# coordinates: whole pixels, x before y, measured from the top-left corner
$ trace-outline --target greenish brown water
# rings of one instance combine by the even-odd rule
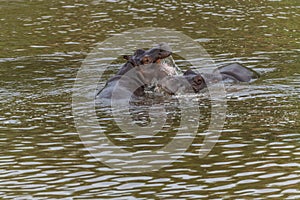
[[[300,86],[299,53],[300,49],[299,32],[299,1],[201,1],[197,3],[167,1],[151,2],[103,1],[30,1],[0,1],[0,81],[1,85],[0,92],[0,199],[193,199],[300,199],[300,137],[299,112]],[[228,105],[225,125],[219,141],[207,157],[199,159],[197,152],[204,138],[196,137],[191,146],[182,157],[166,167],[154,172],[131,174],[110,169],[93,158],[80,139],[75,126],[72,111],[72,89],[77,73],[84,59],[97,43],[126,30],[147,26],[152,27],[163,27],[180,31],[197,41],[204,47],[218,65],[239,62],[261,73],[261,78],[250,85],[247,90],[237,90],[233,87],[228,93]],[[140,138],[128,143],[135,150],[148,149],[156,145],[161,145],[172,137],[172,132],[167,131],[167,138],[156,137],[153,142]],[[118,145],[122,145],[123,136],[112,123],[112,118],[105,116],[99,122]],[[209,122],[209,107],[204,100],[203,105],[204,109],[199,128],[199,136]]]

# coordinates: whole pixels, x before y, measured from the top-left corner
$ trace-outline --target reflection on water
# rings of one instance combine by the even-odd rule
[[[299,102],[300,94],[298,12],[299,4],[295,1],[263,1],[241,2],[230,1],[176,2],[159,1],[161,3],[116,1],[106,1],[80,2],[72,0],[51,2],[14,0],[0,2],[0,41],[1,47],[0,66],[0,105],[0,199],[57,199],[61,198],[98,199],[108,198],[121,199],[236,199],[240,198],[251,199],[257,198],[300,199],[300,147]],[[228,102],[226,120],[222,134],[217,144],[207,157],[200,159],[198,155],[210,120],[210,104],[208,96],[193,97],[199,99],[200,115],[198,133],[188,150],[164,168],[155,172],[139,173],[127,173],[107,167],[90,154],[80,139],[74,124],[71,105],[72,89],[75,78],[82,61],[95,44],[123,31],[144,26],[161,27],[179,30],[198,41],[210,54],[218,66],[234,62],[239,62],[256,70],[261,73],[261,78],[250,85],[227,85],[227,98]],[[180,111],[175,103],[168,107],[167,121],[163,130],[155,135],[132,135],[120,131],[109,112],[98,110],[99,122],[105,133],[115,144],[132,151],[139,151],[159,148],[172,141],[178,130]],[[144,127],[152,123],[146,111],[131,108],[132,123]],[[185,61],[178,59],[177,64],[185,69]],[[107,75],[109,76],[117,70],[114,65]],[[183,140],[188,136],[182,135]]]

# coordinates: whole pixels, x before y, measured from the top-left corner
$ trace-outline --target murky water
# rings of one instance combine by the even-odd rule
[[[1,199],[156,199],[300,199],[300,149],[299,100],[300,96],[299,43],[299,2],[290,0],[284,1],[253,1],[249,2],[221,1],[202,1],[198,3],[166,1],[162,1],[154,3],[118,1],[32,1],[15,0],[0,2],[0,42],[1,46],[0,67],[0,145],[0,195]],[[201,44],[207,51],[218,66],[234,62],[239,62],[261,73],[261,78],[249,85],[228,86],[226,120],[220,138],[210,153],[205,158],[199,158],[199,150],[202,146],[205,133],[211,118],[209,97],[203,95],[199,97],[200,114],[197,135],[188,149],[165,167],[152,172],[135,173],[109,168],[90,154],[89,149],[83,143],[76,129],[72,109],[72,89],[77,73],[84,59],[97,43],[124,31],[140,27],[163,27],[180,31]],[[180,116],[183,112],[176,108],[176,101],[166,107],[168,119],[163,130],[157,135],[123,133],[116,125],[114,119],[103,109],[98,111],[99,123],[106,135],[114,144],[132,152],[155,150],[162,148],[173,139],[179,130],[184,130],[178,137],[183,141],[190,137],[190,131],[180,127]],[[143,110],[130,109],[134,114],[132,119],[139,122],[140,127],[149,125],[149,120]],[[113,68],[107,71],[107,77],[117,70]],[[150,110],[158,115],[160,107]],[[184,68],[182,61],[177,60],[178,64]]]

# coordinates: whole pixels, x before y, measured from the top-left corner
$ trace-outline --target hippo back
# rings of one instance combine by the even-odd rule
[[[224,80],[228,79],[233,81],[236,82],[250,82],[251,80],[259,78],[259,74],[253,70],[249,68],[245,67],[240,64],[236,63],[234,63],[221,67],[217,68],[214,72],[219,72]]]

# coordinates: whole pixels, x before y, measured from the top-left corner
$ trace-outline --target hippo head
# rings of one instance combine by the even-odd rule
[[[170,76],[166,77],[161,81],[158,84],[158,88],[164,92],[171,95],[181,93],[197,93],[201,90],[206,87],[206,84],[203,77],[199,74],[198,74],[191,70],[187,70],[182,76]]]
[[[145,85],[149,85],[153,84],[167,76],[177,75],[176,69],[172,66],[169,65],[164,62],[164,59],[170,56],[172,52],[169,46],[165,43],[162,43],[157,46],[151,49],[147,50],[139,49],[135,51],[134,55],[130,56],[122,56],[127,60],[127,64],[129,67],[122,69],[124,71],[119,74],[124,74],[131,69],[134,68],[138,77]]]
[[[136,50],[133,56],[129,56],[127,55],[123,56],[126,60],[134,66],[138,66],[143,65],[155,63],[160,63],[160,60],[166,58],[171,55],[171,50],[169,46],[167,44],[163,43],[159,45],[158,46],[151,49],[147,50],[140,49]]]

